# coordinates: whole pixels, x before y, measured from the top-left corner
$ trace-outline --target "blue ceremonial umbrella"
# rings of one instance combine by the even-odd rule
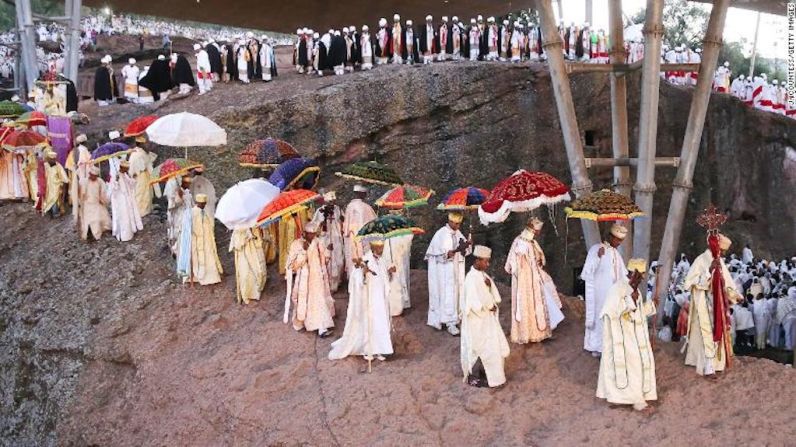
[[[320,171],[315,160],[306,158],[294,158],[285,161],[278,166],[269,178],[269,182],[283,191],[294,188],[305,189],[313,189],[317,183]]]

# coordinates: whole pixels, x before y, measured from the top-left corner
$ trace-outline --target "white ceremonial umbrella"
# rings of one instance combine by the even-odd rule
[[[215,217],[227,227],[232,230],[250,228],[255,226],[259,215],[263,208],[276,198],[281,191],[269,182],[263,179],[250,179],[238,183],[229,188],[220,199],[215,209]]]
[[[225,130],[208,118],[197,114],[182,112],[183,113],[170,114],[162,117],[153,122],[146,131],[150,141],[160,145],[174,147],[186,147],[185,157],[187,158],[187,147],[208,146],[218,146],[227,144],[227,134]]]

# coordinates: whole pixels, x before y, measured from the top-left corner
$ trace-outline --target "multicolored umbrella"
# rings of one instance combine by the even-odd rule
[[[171,158],[173,159],[168,159],[154,169],[152,175],[153,180],[150,181],[150,185],[165,181],[173,177],[183,175],[195,168],[199,167],[203,167],[203,164],[182,158]]]
[[[553,205],[563,201],[570,200],[569,188],[563,183],[551,175],[543,172],[531,172],[521,169],[497,184],[493,189],[487,199],[478,209],[479,216],[482,224],[497,223],[505,221],[511,212],[524,212],[531,211],[543,205]]]
[[[47,118],[45,114],[41,112],[37,111],[31,111],[21,114],[15,121],[16,123],[24,125],[29,127],[38,126],[47,126]]]
[[[6,100],[4,101],[0,101],[0,118],[15,118],[25,113],[28,110],[20,104],[16,102]]]
[[[391,189],[374,202],[377,206],[389,209],[397,209],[410,208],[427,205],[430,197],[435,193],[433,190],[414,185],[404,185]]]
[[[114,157],[119,157],[128,154],[130,150],[129,146],[120,142],[108,142],[95,149],[91,154],[92,162],[96,164]]]
[[[136,137],[145,133],[148,127],[158,119],[158,117],[153,115],[146,115],[135,119],[129,123],[125,129],[124,133],[124,137]]]
[[[257,218],[257,225],[264,226],[279,220],[283,217],[294,213],[306,207],[306,204],[318,200],[321,196],[317,193],[313,191],[304,189],[296,189],[283,192],[264,207]]]
[[[306,158],[293,158],[281,163],[271,175],[268,181],[281,190],[284,191],[295,186],[302,189],[313,189],[316,185],[319,177],[320,169],[314,160]]]
[[[631,220],[645,215],[641,209],[628,197],[604,188],[603,190],[593,192],[575,200],[565,210],[567,218],[574,218],[598,221],[606,221]]]
[[[489,194],[489,190],[473,187],[466,187],[452,190],[448,193],[437,207],[438,210],[447,211],[464,211],[475,210],[485,201]]]
[[[411,234],[418,235],[426,233],[423,229],[418,227],[409,219],[403,216],[395,215],[383,215],[367,223],[361,228],[357,234],[357,239],[363,241],[378,240],[391,238]]]
[[[2,143],[3,148],[10,151],[15,151],[20,149],[31,148],[47,142],[47,138],[34,131],[28,130],[14,130],[5,137]]]
[[[336,175],[344,178],[368,183],[392,186],[398,186],[404,183],[396,172],[392,168],[374,161],[357,162],[340,172],[336,172]]]
[[[266,168],[274,168],[287,160],[300,157],[298,151],[290,144],[282,140],[268,137],[262,140],[256,140],[246,146],[239,156],[239,165],[243,167]]]

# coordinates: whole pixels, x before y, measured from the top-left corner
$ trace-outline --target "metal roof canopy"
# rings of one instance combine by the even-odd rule
[[[98,8],[109,7],[114,11],[264,30],[292,33],[299,27],[310,27],[319,31],[353,25],[359,29],[364,23],[375,29],[379,18],[386,17],[391,23],[393,14],[400,13],[402,20],[411,19],[416,23],[423,23],[425,16],[431,14],[437,24],[443,15],[452,16],[457,14],[461,22],[469,23],[469,19],[480,14],[485,17],[502,15],[535,6],[535,0],[384,0],[377,2],[370,0],[299,0],[285,1],[263,0],[143,0],[136,1],[122,0],[85,0],[84,5]],[[731,0],[730,6],[780,15],[786,15],[786,2],[779,0]],[[712,0],[696,0],[703,3],[712,3]]]

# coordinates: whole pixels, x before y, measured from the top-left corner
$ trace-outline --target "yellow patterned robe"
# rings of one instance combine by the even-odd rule
[[[196,206],[192,209],[191,244],[191,266],[192,274],[188,281],[197,282],[202,285],[206,285],[215,284],[221,282],[221,276],[223,270],[218,256],[214,233],[214,221],[212,217],[202,209]]]
[[[266,283],[267,276],[265,252],[263,248],[264,243],[259,227],[250,229],[234,230],[230,239],[229,251],[234,253],[238,302],[247,304],[252,300],[259,300]]]

